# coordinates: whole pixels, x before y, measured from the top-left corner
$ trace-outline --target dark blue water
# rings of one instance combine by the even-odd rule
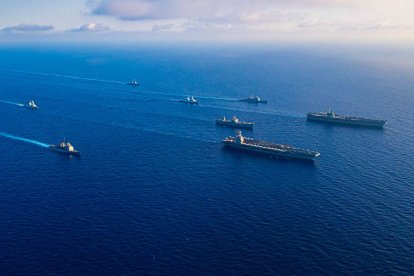
[[[9,275],[45,274],[283,274],[397,274],[414,272],[414,111],[414,68],[359,57],[357,49],[339,52],[306,48],[202,47],[101,47],[91,46],[48,46],[2,47],[0,56],[0,274]],[[246,131],[245,135],[260,139],[291,144],[320,151],[321,157],[313,164],[264,158],[223,149],[220,140],[235,133],[227,128],[216,127],[214,121],[217,117],[235,115],[245,120],[257,122],[254,131]],[[384,130],[331,126],[306,121],[305,112],[329,109],[342,113],[389,120]],[[72,158],[49,151],[44,144],[56,143],[66,136],[82,154],[82,158]],[[268,105],[250,105],[236,100],[256,93],[269,101]],[[187,106],[176,101],[186,95],[193,95],[199,99],[200,106]],[[41,108],[35,112],[18,105],[33,99]],[[122,83],[136,78],[143,84],[137,88]]]

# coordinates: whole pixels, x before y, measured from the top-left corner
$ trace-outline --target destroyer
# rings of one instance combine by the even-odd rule
[[[252,96],[250,97],[249,97],[245,99],[240,99],[239,101],[251,103],[267,103],[267,100],[262,100],[260,97],[256,96]]]
[[[226,147],[229,147],[242,150],[259,153],[279,158],[294,159],[313,160],[321,154],[315,151],[305,149],[297,148],[291,145],[277,144],[263,141],[255,140],[251,138],[247,138],[242,136],[241,131],[238,131],[236,137],[228,137],[222,141]]]
[[[140,84],[138,81],[134,80],[131,81],[126,84],[133,86],[139,86]]]
[[[80,156],[80,152],[74,149],[74,147],[68,142],[65,141],[65,140],[60,143],[55,145],[49,145],[49,149],[63,153],[70,155],[73,155]]]
[[[27,105],[27,107],[34,110],[38,110],[38,106],[35,104],[33,100],[31,100]]]
[[[228,127],[243,128],[252,129],[254,125],[254,123],[250,122],[245,122],[241,121],[235,116],[233,116],[231,120],[226,119],[226,117],[224,117],[221,119],[217,119],[216,122],[217,125],[230,126]]]
[[[320,121],[330,123],[342,124],[358,126],[370,127],[383,128],[383,127],[386,122],[385,120],[381,120],[369,119],[358,117],[344,115],[340,115],[333,112],[329,109],[329,111],[328,112],[324,112],[308,113],[307,115],[307,119],[309,120],[316,121]]]
[[[198,104],[198,101],[192,96],[188,96],[190,97],[187,97],[181,100],[178,101],[180,102],[190,104]]]

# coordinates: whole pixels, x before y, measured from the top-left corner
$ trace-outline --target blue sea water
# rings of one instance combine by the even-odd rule
[[[0,55],[0,275],[55,274],[174,274],[178,275],[209,274],[300,274],[414,274],[414,76],[414,67],[392,63],[385,59],[366,58],[361,52],[371,53],[369,49],[334,50],[327,48],[308,47],[174,46],[38,46],[1,46]],[[314,164],[265,158],[223,149],[220,140],[234,134],[234,130],[215,126],[214,119],[233,115],[256,123],[254,131],[245,131],[246,136],[317,150],[322,154]],[[330,108],[341,113],[388,120],[384,130],[325,125],[306,121],[305,114],[310,111],[321,111]],[[82,153],[81,158],[73,158],[49,151],[46,146],[66,137]],[[250,105],[236,100],[256,93],[269,101],[268,105]],[[188,106],[177,101],[187,95],[194,95],[200,101],[200,106]],[[35,112],[20,105],[34,99],[41,109]],[[138,79],[142,85],[135,88],[124,84],[131,79]],[[372,55],[382,56],[380,50]]]

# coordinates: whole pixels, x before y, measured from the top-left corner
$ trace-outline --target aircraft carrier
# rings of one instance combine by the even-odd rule
[[[316,157],[321,156],[319,152],[306,149],[299,148],[289,145],[281,144],[277,144],[269,142],[261,141],[250,138],[243,137],[239,130],[236,137],[230,136],[223,140],[224,146],[250,152],[258,153],[270,156],[279,158],[292,159],[297,159],[308,160],[313,161]]]
[[[385,120],[381,120],[369,119],[365,118],[336,114],[330,110],[327,112],[314,112],[316,113],[311,112],[307,114],[307,119],[313,121],[319,121],[329,123],[341,124],[357,126],[369,127],[382,128],[386,122]]]

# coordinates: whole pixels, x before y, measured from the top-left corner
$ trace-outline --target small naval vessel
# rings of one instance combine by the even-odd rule
[[[74,147],[68,142],[64,140],[58,144],[54,145],[49,145],[49,149],[59,152],[64,153],[69,155],[73,155],[80,156],[80,152],[74,149]]]
[[[189,96],[181,100],[178,101],[180,102],[190,104],[198,104],[198,102],[193,96]]]
[[[238,131],[236,137],[230,136],[223,140],[224,146],[241,150],[257,153],[263,154],[274,157],[281,158],[290,159],[313,160],[320,155],[320,153],[312,150],[297,148],[293,146],[289,145],[281,144],[277,144],[269,142],[261,141],[250,138],[243,137],[241,131]]]
[[[230,126],[228,127],[243,128],[252,129],[254,125],[254,123],[250,122],[245,122],[241,121],[235,116],[233,116],[230,120],[223,116],[223,118],[221,119],[217,119],[216,122],[217,125]]]
[[[38,109],[38,107],[32,99],[27,105],[27,107],[31,109],[36,110]]]
[[[307,114],[307,119],[313,121],[319,121],[328,123],[332,123],[350,125],[356,126],[371,127],[382,128],[386,122],[385,120],[381,120],[369,119],[358,117],[344,115],[340,115],[335,113],[329,109],[329,112],[314,112],[316,113],[311,112]]]
[[[130,81],[126,84],[133,86],[139,86],[140,84],[138,81],[134,80]]]
[[[253,96],[249,97],[245,99],[240,99],[239,101],[251,103],[267,103],[267,100],[263,100],[258,96]]]

